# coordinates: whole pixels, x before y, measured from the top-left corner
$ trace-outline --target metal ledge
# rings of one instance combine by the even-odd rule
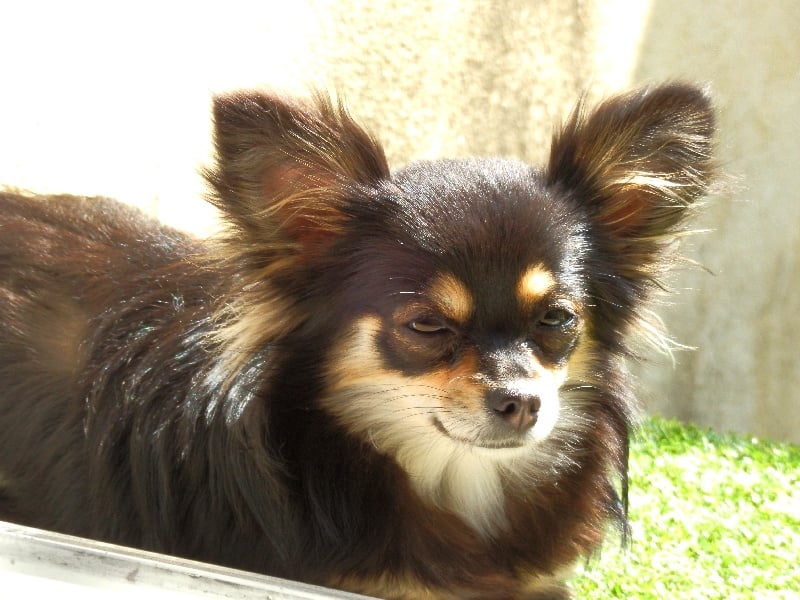
[[[367,597],[153,553],[21,526],[0,521],[0,599],[54,597],[64,600],[90,600],[96,598],[146,598],[150,600],[228,599],[247,600],[363,600]]]

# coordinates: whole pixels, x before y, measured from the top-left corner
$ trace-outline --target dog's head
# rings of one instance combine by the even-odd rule
[[[570,363],[580,359],[588,306],[587,254],[590,236],[582,217],[548,191],[539,173],[526,165],[511,161],[465,160],[413,164],[372,191],[366,214],[357,214],[352,222],[356,226],[338,250],[349,259],[347,268],[342,271],[337,310],[345,324],[330,355],[328,409],[382,447],[395,447],[400,454],[411,444],[427,452],[436,439],[461,450],[509,456],[548,436],[558,418],[559,389],[566,381]]]
[[[391,175],[379,146],[341,108],[319,98],[313,106],[293,105],[263,93],[247,93],[221,97],[216,103],[218,166],[209,176],[219,205],[239,236],[228,246],[243,268],[243,300],[232,308],[222,344],[232,356],[248,356],[289,331],[324,331],[326,339],[318,406],[352,433],[396,460],[421,495],[460,514],[483,532],[496,526],[503,478],[513,472],[530,479],[553,477],[571,464],[583,438],[611,429],[624,430],[628,407],[618,390],[617,360],[626,353],[631,332],[652,330],[642,306],[668,264],[672,242],[693,202],[705,192],[713,173],[710,157],[713,122],[709,99],[696,87],[672,84],[611,98],[589,114],[580,107],[554,137],[549,163],[542,170],[508,159],[419,162]]]

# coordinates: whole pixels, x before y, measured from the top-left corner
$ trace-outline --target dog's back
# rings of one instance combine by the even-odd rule
[[[0,494],[7,497],[0,517],[64,531],[89,532],[92,524],[77,522],[74,516],[91,512],[78,510],[89,503],[86,471],[89,467],[85,453],[83,379],[91,338],[102,334],[108,311],[121,316],[121,305],[158,288],[163,269],[177,257],[192,251],[192,242],[180,233],[161,226],[138,211],[111,200],[62,196],[36,199],[24,194],[5,192],[0,195],[0,318],[4,331],[0,339]],[[25,505],[11,503],[12,497],[27,498]],[[38,515],[50,515],[52,521],[37,521]],[[57,515],[70,515],[61,523]],[[38,506],[28,504],[35,497]]]

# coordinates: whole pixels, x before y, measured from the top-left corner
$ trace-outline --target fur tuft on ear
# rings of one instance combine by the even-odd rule
[[[670,83],[658,87],[646,88],[609,99],[587,115],[581,104],[554,138],[547,173],[548,183],[574,191],[593,219],[621,238],[651,238],[669,234],[685,215],[687,207],[706,192],[714,173],[711,155],[714,130],[714,116],[709,96],[704,89],[690,84]]]
[[[340,209],[348,187],[354,184],[368,184],[390,175],[381,146],[352,120],[343,104],[318,92],[308,104],[295,104],[265,92],[245,91],[216,97],[213,106],[215,129],[216,165],[205,173],[211,188],[210,201],[218,207],[231,225],[264,251],[294,249],[301,255],[315,253],[336,235],[339,225],[344,217]]]
[[[714,129],[714,113],[707,91],[691,84],[672,83],[643,89],[609,99],[587,114],[581,104],[554,138],[546,176],[549,184],[571,195],[583,214],[588,217],[594,231],[596,274],[592,292],[604,320],[611,324],[610,331],[635,330],[637,335],[630,339],[648,342],[660,350],[669,351],[676,346],[665,334],[658,317],[643,308],[625,312],[617,309],[623,306],[642,307],[656,289],[663,287],[662,278],[674,264],[673,253],[685,218],[701,196],[709,192],[717,176],[712,156]],[[627,347],[617,348],[623,352],[637,354],[636,349]],[[615,342],[610,338],[605,342],[613,346]]]
[[[390,176],[382,147],[348,115],[343,104],[318,93],[307,103],[297,103],[260,91],[244,91],[215,97],[213,109],[216,164],[204,173],[210,188],[209,201],[220,209],[229,226],[229,234],[221,239],[215,253],[238,279],[230,296],[222,297],[215,319],[217,323],[211,341],[220,354],[220,370],[213,377],[233,386],[236,378],[271,340],[279,339],[302,322],[307,316],[297,305],[309,261],[324,254],[341,233],[347,217],[344,209],[355,188]]]

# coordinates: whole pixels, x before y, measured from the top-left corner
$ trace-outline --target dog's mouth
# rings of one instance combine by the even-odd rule
[[[439,418],[434,416],[432,422],[435,428],[446,437],[456,442],[470,446],[492,450],[515,449],[521,448],[525,445],[525,441],[523,437],[503,438],[496,438],[489,436],[477,436],[473,438],[468,438],[457,434],[448,429]]]

